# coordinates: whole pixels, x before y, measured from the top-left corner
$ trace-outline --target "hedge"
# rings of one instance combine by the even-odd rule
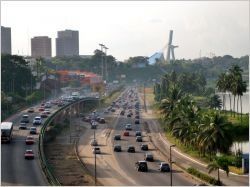
[[[221,181],[219,181],[216,179],[208,175],[203,173],[192,167],[189,167],[187,170],[187,172],[201,179],[202,180],[203,180],[213,185],[215,185],[219,186],[223,185]]]

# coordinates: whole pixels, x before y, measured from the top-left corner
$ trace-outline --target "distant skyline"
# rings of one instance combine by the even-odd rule
[[[49,36],[52,40],[52,56],[55,56],[55,39],[58,31],[67,29],[79,31],[79,51],[80,55],[91,55],[96,48],[100,49],[98,43],[103,43],[109,48],[108,53],[114,56],[118,60],[124,60],[134,56],[150,56],[159,51],[167,44],[168,40],[169,30],[173,29],[173,44],[180,46],[175,51],[176,60],[182,58],[189,59],[199,58],[199,56],[208,56],[211,52],[217,56],[230,55],[237,57],[249,54],[249,1],[151,1],[55,1],[1,1],[1,25],[7,27],[11,27],[12,37],[12,54],[27,55],[31,55],[31,38],[38,36]]]

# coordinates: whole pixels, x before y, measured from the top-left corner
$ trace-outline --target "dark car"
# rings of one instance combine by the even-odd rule
[[[105,124],[105,119],[104,118],[100,118],[99,123],[104,124]]]
[[[128,147],[127,152],[134,153],[135,153],[135,147],[131,145],[129,146]]]
[[[124,115],[125,113],[125,111],[123,109],[120,113],[120,115]]]
[[[169,164],[165,162],[161,162],[160,167],[159,171],[160,170],[162,172],[170,172],[170,168]]]
[[[129,136],[129,131],[125,131],[123,135],[124,136]]]
[[[142,136],[142,135],[141,131],[136,131],[135,134],[136,138],[138,136]]]
[[[121,152],[122,151],[121,147],[122,146],[117,144],[115,145],[114,146],[114,151],[117,152]]]
[[[129,112],[129,114],[127,114],[127,117],[131,117],[132,116]]]
[[[135,167],[137,170],[138,171],[145,172],[149,171],[148,170],[147,162],[145,161],[139,161],[135,163]]]
[[[114,137],[114,140],[121,140],[121,135],[120,134],[116,134]]]
[[[36,127],[31,127],[30,130],[30,134],[37,134],[37,130]]]
[[[147,161],[152,161],[150,162],[154,161],[154,158],[152,154],[150,153],[146,153],[144,157],[144,160]]]
[[[111,112],[115,112],[116,111],[113,107],[111,110]]]
[[[20,123],[19,128],[19,129],[24,130],[28,129],[27,128],[27,127],[26,123],[22,123],[24,122]]]
[[[136,142],[142,142],[142,136],[137,136],[136,138]]]
[[[146,144],[142,144],[141,146],[141,150],[146,151],[148,150],[148,145]]]
[[[140,120],[138,119],[136,119],[135,122],[135,124],[140,124]]]
[[[137,115],[136,114],[135,119],[140,119],[140,117],[141,116]]]

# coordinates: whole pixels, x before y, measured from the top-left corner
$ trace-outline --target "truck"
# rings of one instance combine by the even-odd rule
[[[1,125],[1,142],[3,143],[5,142],[10,143],[12,139],[13,123],[11,122],[2,122]]]

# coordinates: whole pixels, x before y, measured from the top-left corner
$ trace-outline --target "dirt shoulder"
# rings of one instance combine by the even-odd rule
[[[69,143],[70,141],[69,133],[70,135],[70,129],[68,128],[64,129],[62,133],[58,135],[54,141],[44,146],[45,153],[48,160],[48,162],[52,168],[53,173],[55,176],[63,186],[92,186],[94,185],[94,181],[92,175],[91,177],[78,159],[75,152],[75,144],[73,143]],[[80,134],[84,133],[85,129],[85,128],[80,126],[79,130],[79,134]]]

